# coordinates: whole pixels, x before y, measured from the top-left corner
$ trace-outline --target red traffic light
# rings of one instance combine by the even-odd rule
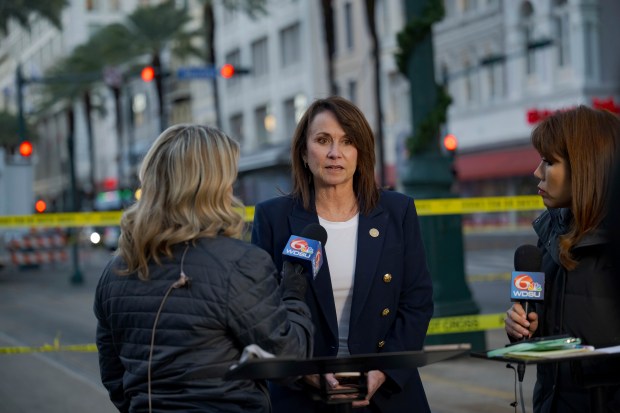
[[[450,152],[454,152],[457,148],[458,147],[458,143],[457,139],[454,134],[449,134],[444,137],[443,142],[444,148]]]
[[[47,207],[46,202],[40,199],[36,201],[35,206],[35,210],[39,213],[44,213]]]
[[[29,157],[31,156],[33,151],[33,147],[31,143],[28,141],[23,141],[19,146],[19,152],[21,156],[25,157]]]
[[[155,75],[155,71],[153,67],[151,66],[147,66],[142,69],[141,73],[141,77],[144,82],[150,82],[154,79]]]
[[[227,79],[232,77],[235,73],[235,67],[231,64],[225,64],[221,67],[220,72],[220,74],[222,77]]]

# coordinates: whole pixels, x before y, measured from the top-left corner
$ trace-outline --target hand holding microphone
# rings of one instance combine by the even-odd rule
[[[307,287],[307,274],[315,278],[323,262],[322,246],[325,245],[327,238],[327,233],[325,229],[318,224],[314,223],[305,227],[301,236],[292,235],[286,245],[283,251],[283,256],[282,279],[281,283],[283,291],[283,299],[293,298],[300,300],[304,300]]]
[[[544,273],[540,271],[542,264],[542,253],[538,248],[532,245],[522,245],[515,250],[514,263],[515,272],[513,271],[511,279],[511,301],[516,302],[508,311],[505,321],[505,328],[509,336],[516,339],[525,339],[530,337],[536,330],[538,326],[538,315],[534,312],[531,304],[534,302],[542,302],[544,299]]]

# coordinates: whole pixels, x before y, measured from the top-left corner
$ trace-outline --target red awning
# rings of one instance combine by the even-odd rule
[[[455,167],[457,171],[459,181],[467,181],[532,175],[539,163],[541,159],[537,151],[533,147],[529,146],[457,155],[455,162]]]

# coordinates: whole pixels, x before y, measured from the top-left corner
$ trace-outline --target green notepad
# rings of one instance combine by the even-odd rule
[[[558,351],[565,351],[570,350],[570,352],[589,351],[595,348],[581,345],[581,339],[573,337],[563,337],[565,338],[531,341],[513,344],[505,347],[489,351],[486,356],[491,357],[505,356],[509,355],[511,356],[518,354],[522,356],[529,355],[533,357],[546,357],[542,354],[547,353],[547,357],[554,356],[558,357],[563,354]],[[550,353],[552,350],[555,354]],[[563,353],[568,355],[568,352]]]

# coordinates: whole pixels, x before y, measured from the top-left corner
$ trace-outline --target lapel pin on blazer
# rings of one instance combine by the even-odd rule
[[[375,238],[379,236],[379,231],[375,228],[371,228],[369,231],[370,236],[374,238]]]

